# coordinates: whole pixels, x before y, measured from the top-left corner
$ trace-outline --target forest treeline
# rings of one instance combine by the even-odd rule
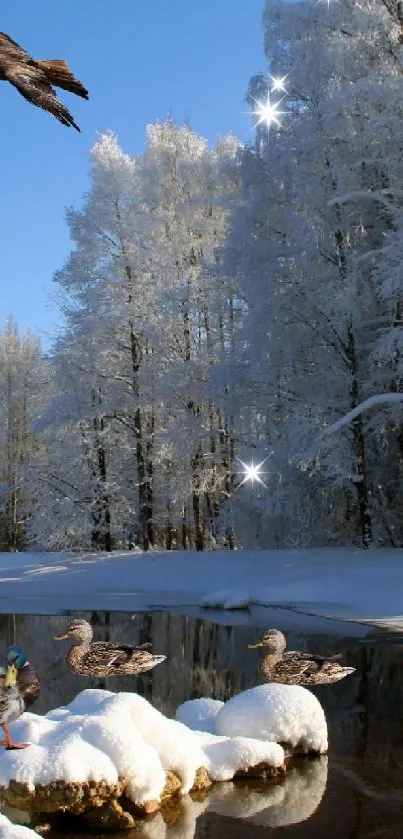
[[[80,208],[66,213],[73,250],[54,278],[64,325],[47,354],[34,334],[21,335],[10,316],[0,335],[0,549],[57,550],[196,549],[341,545],[403,545],[403,415],[400,403],[380,404],[328,435],[325,429],[370,396],[402,390],[403,110],[403,33],[399,2],[378,0],[325,5],[269,1],[263,19],[265,49],[271,74],[287,78],[281,125],[260,123],[251,146],[232,136],[219,139],[213,149],[187,125],[177,126],[169,120],[148,126],[145,153],[129,156],[112,133],[103,134],[92,150],[90,184]],[[270,75],[260,74],[251,78],[247,101],[275,100]],[[242,484],[242,464],[263,462],[263,484]]]

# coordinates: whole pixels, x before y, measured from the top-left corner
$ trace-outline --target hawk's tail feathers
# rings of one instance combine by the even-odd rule
[[[89,95],[87,90],[81,82],[75,78],[73,74],[70,70],[66,61],[62,60],[39,60],[35,62],[38,66],[45,74],[50,84],[54,85],[84,98],[87,99]]]

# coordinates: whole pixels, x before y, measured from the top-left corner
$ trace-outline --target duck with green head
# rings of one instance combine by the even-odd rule
[[[15,645],[8,648],[7,655],[7,670],[0,672],[0,724],[5,734],[5,739],[0,741],[0,745],[9,750],[26,748],[30,743],[17,743],[13,741],[9,729],[9,724],[19,718],[38,698],[40,694],[40,683],[37,675],[24,652],[19,646]]]

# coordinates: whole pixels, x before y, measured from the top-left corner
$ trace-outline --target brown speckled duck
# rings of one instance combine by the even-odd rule
[[[56,641],[66,638],[73,638],[76,642],[69,650],[66,657],[66,663],[69,670],[76,675],[103,677],[122,675],[136,675],[148,671],[166,659],[165,655],[153,655],[146,649],[152,645],[148,643],[136,647],[113,642],[92,642],[93,632],[91,625],[87,621],[79,619],[72,621],[64,632],[55,637]]]
[[[282,632],[276,629],[270,629],[264,633],[262,637],[257,642],[249,644],[249,648],[265,647],[268,651],[259,664],[259,672],[264,681],[292,685],[309,685],[330,684],[340,680],[354,672],[355,668],[342,666],[338,661],[342,656],[325,657],[313,654],[296,651],[286,651],[286,639]]]

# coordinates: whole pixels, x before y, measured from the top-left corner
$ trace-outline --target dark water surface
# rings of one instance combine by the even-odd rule
[[[125,837],[132,839],[206,839],[221,837],[232,839],[261,839],[279,834],[286,839],[403,839],[403,642],[396,637],[383,641],[382,634],[368,631],[365,643],[358,639],[325,634],[320,626],[317,632],[287,632],[289,647],[325,654],[344,653],[345,663],[357,668],[357,672],[339,683],[314,689],[327,714],[330,739],[330,756],[315,760],[303,760],[291,768],[282,784],[264,787],[230,783],[216,785],[203,801],[194,802],[186,796],[181,813],[172,824],[165,824],[160,815]],[[41,679],[43,694],[33,710],[40,713],[70,701],[81,690],[88,687],[105,687],[112,690],[136,690],[167,715],[173,715],[180,702],[199,696],[210,696],[224,701],[235,693],[260,683],[257,671],[259,652],[247,650],[247,644],[261,631],[249,626],[226,626],[198,618],[164,612],[133,616],[117,613],[71,613],[92,620],[96,640],[115,640],[138,643],[153,639],[154,652],[167,655],[169,660],[144,676],[101,680],[75,676],[66,669],[64,658],[69,642],[55,642],[52,637],[65,627],[70,617],[0,616],[0,650],[15,641],[25,648]]]

